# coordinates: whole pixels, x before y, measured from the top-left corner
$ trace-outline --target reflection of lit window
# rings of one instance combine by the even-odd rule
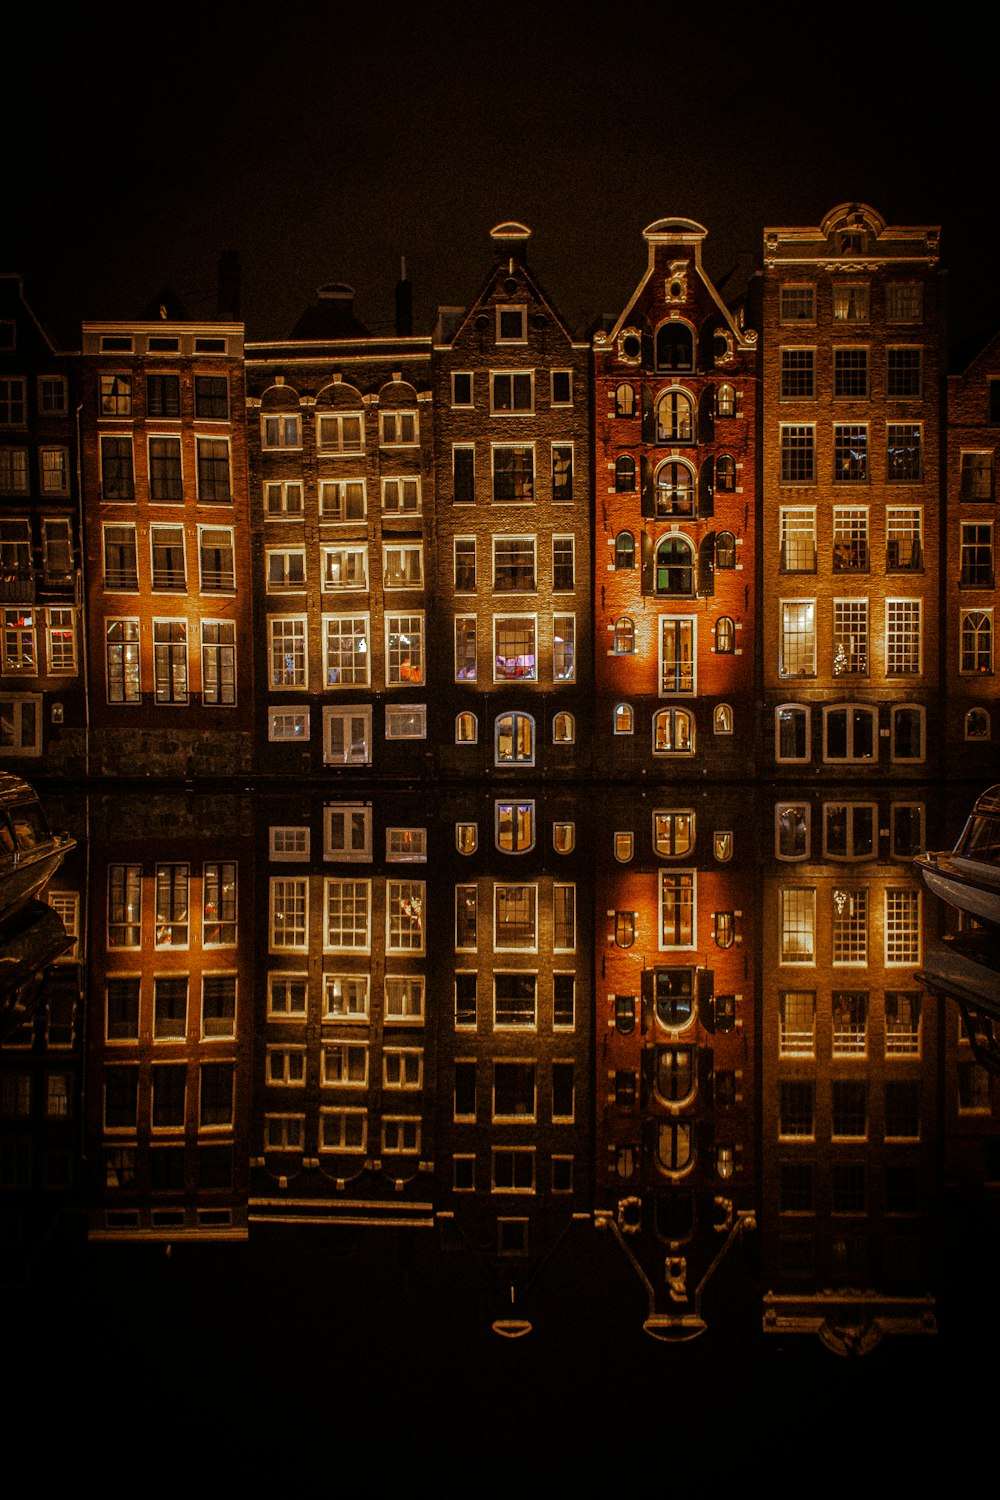
[[[732,857],[734,844],[732,831],[716,831],[713,836],[713,851],[716,860],[720,862],[728,861]]]
[[[557,853],[564,854],[571,853],[575,845],[575,822],[558,822],[553,825],[553,847]]]
[[[809,837],[810,809],[808,803],[778,803],[775,810],[776,830],[776,855],[779,859],[788,860],[805,859],[809,853]]]
[[[631,947],[635,942],[637,914],[631,911],[617,910],[615,914],[615,944],[622,948]]]
[[[478,726],[476,716],[470,712],[463,712],[456,717],[455,736],[456,743],[476,744],[478,737]]]
[[[535,648],[535,620],[533,616],[518,616],[502,617],[496,616],[494,621],[495,656],[494,675],[495,681],[516,680],[535,681],[537,674]]]
[[[553,719],[553,743],[571,744],[575,742],[575,721],[571,714],[564,712],[559,712]]]
[[[734,731],[733,710],[729,704],[717,704],[713,713],[713,730],[715,734],[724,735],[732,735]]]
[[[666,811],[653,813],[653,825],[654,847],[657,854],[664,857],[678,857],[689,853],[694,846],[695,836],[695,814],[690,811]]]
[[[720,911],[715,914],[715,941],[717,946],[722,949],[727,949],[733,946],[735,939],[735,913],[731,911]]]
[[[614,733],[617,735],[632,734],[634,719],[631,705],[623,703],[615,706],[614,715]]]
[[[614,848],[615,858],[622,863],[632,860],[634,847],[634,835],[630,832],[616,832],[614,838]]]
[[[660,871],[660,948],[689,947],[693,945],[695,928],[695,873],[691,871]]]
[[[813,964],[815,960],[815,890],[802,888],[783,888],[780,892],[781,922],[781,939],[780,962],[784,964]]]
[[[514,802],[500,802],[496,803],[495,807],[497,847],[504,852],[523,852],[533,847],[534,841],[534,801]]]
[[[457,823],[456,828],[456,848],[460,854],[469,855],[475,852],[478,842],[478,828],[476,823]]]

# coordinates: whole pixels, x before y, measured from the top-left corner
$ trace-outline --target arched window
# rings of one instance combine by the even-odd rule
[[[634,654],[635,648],[635,632],[633,619],[626,616],[615,621],[614,630],[614,655]]]
[[[964,736],[966,741],[989,741],[991,726],[989,712],[982,708],[973,708],[966,713],[965,720],[965,727]]]
[[[731,417],[735,415],[736,395],[734,387],[728,383],[724,383],[717,388],[716,397],[716,416],[721,417]]]
[[[575,722],[573,716],[567,712],[560,712],[555,715],[553,722],[553,743],[560,744],[571,744],[575,742]]]
[[[735,913],[731,911],[720,911],[715,914],[715,943],[721,949],[728,949],[732,947],[735,941]]]
[[[690,853],[695,844],[695,813],[690,810],[670,810],[653,812],[653,839],[655,852],[660,856],[666,858],[680,858]]]
[[[455,743],[476,744],[478,739],[478,725],[476,716],[470,712],[463,712],[457,715],[455,723]]]
[[[617,459],[615,467],[615,488],[618,493],[630,493],[635,491],[636,485],[636,467],[635,460],[631,455],[623,454]]]
[[[732,532],[726,531],[717,532],[715,547],[715,565],[717,569],[734,569],[736,565],[736,540]]]
[[[728,862],[732,857],[734,846],[733,832],[729,830],[716,830],[713,835],[713,851],[715,859],[720,862]]]
[[[978,674],[988,674],[992,672],[992,613],[987,611],[975,610],[964,614],[962,619],[960,668],[963,673]]]
[[[615,570],[632,570],[635,566],[635,537],[630,531],[625,530],[617,534],[615,541]]]
[[[694,433],[694,420],[692,399],[686,393],[677,389],[670,389],[662,394],[657,402],[656,417],[657,442],[692,442]]]
[[[619,831],[614,834],[614,852],[616,860],[620,862],[628,862],[633,858],[634,842],[634,836],[632,832]]]
[[[727,453],[718,457],[716,461],[716,488],[720,493],[733,492],[736,488],[736,466],[734,458]]]
[[[658,755],[671,754],[693,754],[695,746],[694,721],[689,711],[678,708],[662,709],[653,716],[653,753]]]
[[[478,827],[476,823],[456,823],[456,847],[459,853],[466,855],[470,855],[475,852],[478,842]]]
[[[569,854],[575,846],[575,822],[558,822],[553,824],[553,847],[558,854]]]
[[[727,616],[721,616],[717,621],[715,627],[715,649],[718,654],[732,654],[735,650],[735,626],[733,620]]]
[[[633,911],[617,910],[615,914],[615,942],[618,947],[629,948],[634,944],[636,933],[636,913]]]
[[[618,735],[633,734],[634,724],[633,711],[631,705],[623,702],[615,706],[614,715],[614,733]]]
[[[694,1014],[694,970],[689,967],[655,969],[652,981],[657,1021],[666,1029],[681,1029],[689,1024]]]
[[[696,1085],[695,1060],[694,1050],[686,1047],[678,1048],[661,1047],[656,1049],[655,1090],[661,1101],[677,1105],[689,1101],[694,1094]]]
[[[655,345],[656,367],[660,370],[688,371],[694,369],[694,339],[692,331],[687,325],[677,321],[664,323],[657,331]]]
[[[677,516],[693,517],[695,491],[694,474],[688,465],[677,462],[669,462],[661,465],[656,475],[656,512],[658,516],[668,517]]]
[[[680,1174],[689,1170],[693,1163],[693,1132],[691,1123],[681,1120],[660,1123],[658,1128],[657,1143],[657,1159],[661,1170],[670,1174]]]
[[[615,395],[615,410],[617,416],[630,417],[634,415],[635,409],[635,392],[631,384],[623,383],[616,388]]]
[[[507,802],[498,801],[495,805],[495,839],[498,850],[508,853],[519,853],[529,851],[534,845],[534,821],[535,805],[533,801]]]
[[[731,706],[723,702],[715,706],[713,717],[713,724],[714,734],[733,735],[733,712]]]
[[[716,1147],[716,1170],[719,1177],[725,1180],[733,1176],[735,1168],[735,1148],[729,1144],[721,1144]]]
[[[497,765],[515,764],[534,765],[534,720],[527,714],[515,712],[498,716],[495,726],[495,760]]]
[[[655,587],[657,593],[675,596],[691,596],[694,592],[694,550],[692,544],[683,536],[671,534],[659,543],[656,550]]]

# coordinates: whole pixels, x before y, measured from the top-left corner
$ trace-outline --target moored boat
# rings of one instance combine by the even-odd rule
[[[0,927],[14,916],[42,890],[69,850],[75,847],[75,839],[51,833],[37,796],[28,783],[10,773],[0,773]]]
[[[930,852],[917,856],[914,861],[920,870],[929,889],[945,901],[991,927],[1000,928],[1000,785],[996,785],[979,796],[953,851]]]

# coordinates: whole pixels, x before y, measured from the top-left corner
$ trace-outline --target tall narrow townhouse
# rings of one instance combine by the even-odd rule
[[[744,775],[751,765],[754,665],[756,336],[724,304],[701,264],[705,228],[688,219],[661,219],[644,230],[649,259],[643,278],[614,325],[594,338],[596,511],[594,533],[596,729],[601,770],[607,773]]]
[[[442,764],[453,775],[483,775],[488,769],[571,774],[589,764],[591,614],[588,383],[587,348],[575,339],[524,260],[530,230],[517,223],[503,223],[491,231],[496,261],[468,309],[442,309],[435,341],[436,457],[440,490],[437,521],[438,580],[435,652],[450,668],[442,677]]]
[[[890,226],[868,205],[846,204],[833,209],[818,227],[765,229],[764,255],[762,668],[765,707],[761,768],[822,769],[837,776],[864,766],[883,775],[921,776],[932,766],[938,747],[940,432],[942,317],[937,228]]]
[[[1000,445],[1000,334],[996,334],[961,370],[948,378],[948,458],[945,520],[946,536],[945,638],[946,740],[948,770],[986,782],[996,779],[1000,736],[1000,688],[996,672],[996,478]]]
[[[432,593],[430,531],[433,515],[430,338],[372,337],[353,315],[353,289],[336,282],[323,287],[288,340],[247,346],[249,428],[252,450],[255,590],[259,607],[254,650],[260,702],[257,736],[257,766],[272,775],[308,774],[331,768],[383,774],[417,774],[428,767],[430,737],[437,733],[428,694],[427,602]]]
[[[113,775],[241,774],[250,768],[252,711],[250,555],[244,405],[242,324],[161,321],[149,323],[83,324],[83,488],[86,517],[88,643],[92,770]]]
[[[20,276],[5,275],[0,278],[0,603],[3,613],[3,647],[0,662],[0,766],[32,772],[44,763],[46,770],[81,773],[85,763],[86,710],[80,627],[81,577],[76,409],[78,401],[79,355],[58,350],[26,302]]]

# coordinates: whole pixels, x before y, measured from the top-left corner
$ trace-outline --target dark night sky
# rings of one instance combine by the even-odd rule
[[[10,214],[2,268],[24,272],[30,300],[62,331],[80,317],[137,317],[165,285],[174,288],[190,317],[214,315],[217,255],[235,247],[243,266],[243,312],[250,338],[285,334],[320,282],[344,279],[358,288],[357,311],[375,332],[388,323],[400,253],[415,284],[417,331],[430,331],[437,304],[468,302],[489,266],[489,227],[512,216],[532,226],[531,262],[571,324],[620,308],[645,264],[641,228],[658,216],[690,215],[708,226],[707,263],[715,276],[757,262],[764,224],[815,224],[830,207],[849,198],[869,201],[892,223],[942,223],[955,337],[1000,321],[1000,294],[992,268],[998,214],[984,165],[992,90],[987,49],[944,41],[911,10],[804,13],[804,8],[650,5],[588,10],[542,0],[527,8],[433,0],[420,6],[390,0],[377,6],[301,5],[281,11],[207,4],[153,11],[88,13],[89,31],[55,34],[49,12],[17,22],[10,55],[20,57],[21,128],[11,130],[8,172]]]

